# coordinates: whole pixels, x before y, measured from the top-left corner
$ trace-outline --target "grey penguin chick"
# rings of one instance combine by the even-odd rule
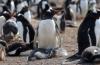
[[[91,46],[87,48],[82,52],[81,59],[84,61],[89,62],[93,62],[95,59],[100,58],[100,48],[99,48],[95,46]]]

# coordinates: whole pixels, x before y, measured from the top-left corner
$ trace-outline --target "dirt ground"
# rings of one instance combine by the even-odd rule
[[[70,62],[68,64],[67,62],[64,64],[63,64],[66,59],[66,57],[57,57],[49,59],[45,59],[32,61],[27,61],[27,57],[28,57],[30,50],[28,53],[28,51],[24,53],[24,55],[16,57],[6,57],[6,60],[4,61],[0,61],[0,65],[96,65],[92,63],[81,64],[73,63]],[[63,36],[64,36],[64,38],[62,46],[68,51],[68,55],[72,55],[77,52],[77,33],[79,26],[81,22],[81,20],[77,20],[77,22],[78,26],[76,27],[66,27],[66,28],[65,32]],[[36,25],[36,19],[35,21],[34,18],[32,23],[35,28]],[[95,64],[98,65],[100,64]]]

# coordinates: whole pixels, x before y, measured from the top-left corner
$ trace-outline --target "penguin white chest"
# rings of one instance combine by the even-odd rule
[[[96,20],[95,25],[95,30],[96,40],[96,44],[99,48],[100,46],[100,18]]]
[[[80,3],[80,4],[82,11],[82,16],[85,17],[88,10],[88,0],[81,0]]]
[[[20,36],[22,40],[24,40],[23,37],[24,30],[23,25],[19,20],[17,23],[19,35]],[[26,42],[29,43],[29,32],[27,33]]]
[[[6,19],[2,16],[0,16],[0,34],[2,35],[3,26],[5,23]]]
[[[31,23],[31,20],[32,18],[30,10],[28,10],[28,11],[24,13],[24,17]]]
[[[23,41],[23,26],[21,22],[19,20],[17,23],[19,35]]]
[[[50,19],[46,20],[42,20],[39,24],[38,35],[38,42],[39,40],[38,47],[41,48],[55,48],[56,46],[56,33],[55,22],[52,20],[48,20]]]

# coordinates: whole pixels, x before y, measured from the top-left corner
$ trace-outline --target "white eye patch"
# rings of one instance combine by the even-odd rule
[[[98,54],[98,50],[94,50],[94,53],[97,54]]]
[[[18,16],[19,16],[23,15],[19,13]]]
[[[3,13],[5,14],[9,12],[5,11]]]
[[[53,11],[52,7],[48,7],[50,8],[46,11],[51,12],[52,9]]]
[[[43,1],[42,4],[42,9],[45,9],[45,5],[48,4],[47,1]]]

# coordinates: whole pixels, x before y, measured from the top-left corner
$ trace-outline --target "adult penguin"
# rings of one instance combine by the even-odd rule
[[[74,55],[68,58],[75,59],[79,59],[81,55],[85,48],[86,48],[92,45],[92,46],[96,46],[96,38],[94,30],[95,26],[95,22],[97,18],[98,19],[100,15],[100,11],[97,11],[96,6],[96,1],[94,0],[89,0],[89,9],[86,16],[83,21],[80,25],[78,31],[77,41],[78,43],[78,53],[77,53]]]
[[[91,4],[89,4],[93,6],[89,6],[89,9],[85,18],[82,23],[81,23],[78,31],[78,35],[77,39],[78,43],[78,54],[80,55],[83,51],[83,50],[91,45],[94,46],[96,46],[96,42],[95,29],[95,25],[96,21],[100,16],[100,10],[99,12],[96,8],[96,2],[91,3],[93,2],[91,1],[90,0]],[[94,1],[95,0],[93,0],[93,1]]]
[[[18,29],[19,29],[19,33],[21,33],[21,34],[24,40],[26,39],[27,42],[28,38],[26,38],[26,33],[23,33],[26,32],[26,29],[28,29],[29,30],[28,36],[29,35],[29,42],[31,44],[31,43],[34,40],[35,31],[34,31],[34,28],[32,27],[32,24],[29,23],[29,21],[24,17],[25,16],[19,13],[17,14],[16,18],[17,18],[17,24],[19,22],[19,24],[23,24],[21,25],[22,26],[23,31],[21,29],[19,29],[19,26]],[[32,48],[33,44],[31,45]],[[23,31],[25,31],[23,32]],[[25,41],[24,41],[25,42]]]
[[[56,13],[51,7],[48,3],[47,1],[42,1],[42,11],[43,9],[42,14],[41,21],[40,21],[36,32],[34,41],[39,45],[37,45],[37,49],[36,47],[34,52],[34,49],[28,58],[29,62],[31,60],[35,60],[32,58],[41,59],[47,59],[52,57],[56,55],[58,51],[59,54],[60,55],[60,54],[61,53],[61,54],[63,57],[66,52],[64,49],[64,52],[62,48],[61,50],[60,47],[59,42],[60,44],[59,40],[61,39],[58,39],[57,35],[57,31],[58,32],[56,28],[56,24],[54,20],[53,19],[54,14]],[[60,53],[59,53],[59,50],[60,52]],[[38,40],[38,43],[37,42]]]
[[[25,19],[29,22],[30,25],[32,20],[30,9],[29,11],[28,3],[25,1],[17,0],[16,2],[15,0],[15,4],[17,13],[21,13]],[[29,40],[29,34],[28,36],[29,30],[27,26],[25,27],[24,25],[23,36],[23,40],[26,42],[30,43],[30,41],[26,39],[28,38]],[[24,24],[23,22],[22,25]],[[20,21],[20,20],[19,19],[19,21]],[[22,21],[22,20],[21,19],[21,21]],[[18,23],[18,25],[19,25],[19,24]]]

